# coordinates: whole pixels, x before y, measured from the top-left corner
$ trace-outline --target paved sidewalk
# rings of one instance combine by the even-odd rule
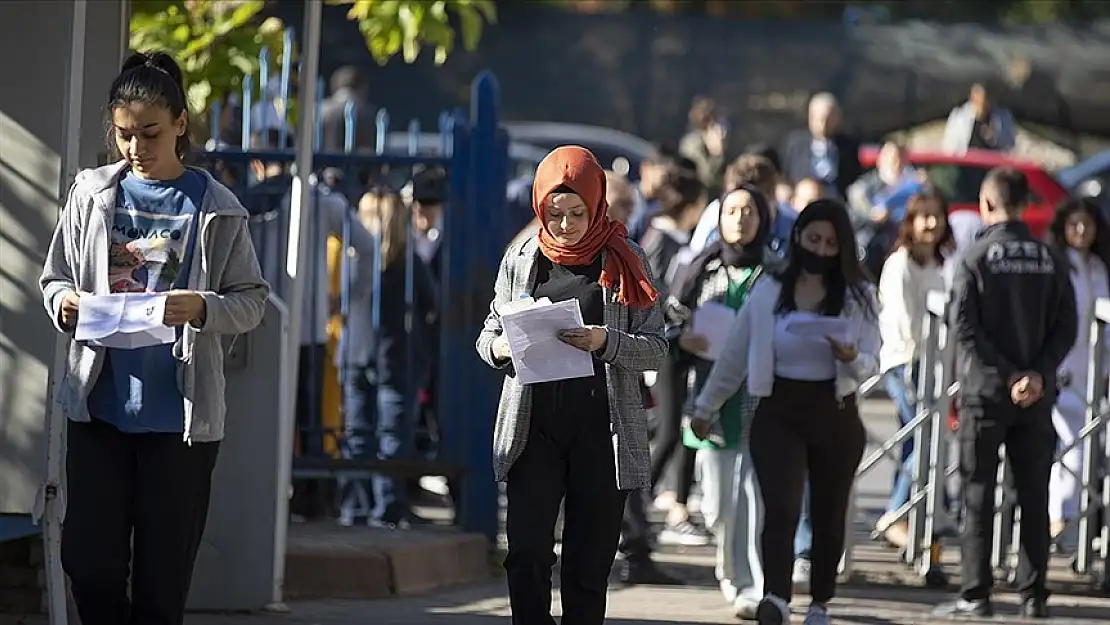
[[[920,577],[899,562],[895,552],[868,540],[867,534],[890,488],[892,473],[888,462],[858,481],[853,579],[840,587],[839,596],[831,605],[835,625],[937,625],[943,622],[928,618],[933,606],[951,597],[953,590],[926,590]],[[191,625],[511,625],[503,578],[486,584],[455,589],[421,597],[360,601],[341,600],[292,602],[288,614],[227,615],[223,614],[190,614],[184,621]],[[609,625],[739,624],[724,603],[713,577],[713,549],[662,547],[655,557],[667,570],[687,583],[685,587],[614,587],[610,594]],[[1054,618],[1035,622],[1051,625],[1105,625],[1110,623],[1110,597],[1096,595],[1092,584],[1073,575],[1064,559],[1055,557],[1050,578],[1054,593],[1050,603]],[[889,402],[868,401],[864,410],[866,423],[876,437],[889,436],[896,427]],[[991,620],[961,622],[1018,624],[1016,596],[1000,587],[995,599],[998,616]],[[47,625],[46,617],[0,617],[0,625]],[[945,550],[944,565],[956,583],[958,551],[953,545]],[[808,598],[802,595],[794,601],[794,625],[801,625]],[[552,602],[558,612],[558,592]]]

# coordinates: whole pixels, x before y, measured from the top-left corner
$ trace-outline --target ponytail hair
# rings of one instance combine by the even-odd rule
[[[120,73],[111,84],[107,112],[107,137],[110,150],[116,151],[115,143],[111,139],[111,115],[113,110],[136,102],[167,107],[175,120],[186,110],[186,99],[182,71],[174,59],[164,51],[133,52],[124,60]],[[175,151],[179,159],[184,161],[191,151],[191,142],[188,129],[188,119],[186,114],[186,132],[176,139]]]

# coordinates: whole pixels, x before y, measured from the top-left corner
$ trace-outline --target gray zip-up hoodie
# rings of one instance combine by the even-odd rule
[[[222,335],[236,335],[249,332],[262,321],[270,286],[263,280],[248,229],[248,214],[231,191],[201,170],[209,180],[198,215],[199,229],[187,287],[202,294],[207,308],[203,327],[186,324],[172,351],[178,360],[178,384],[185,399],[184,441],[211,442],[223,439],[226,409]],[[62,327],[59,307],[66,295],[74,291],[101,295],[110,293],[108,274],[109,233],[116,202],[117,182],[126,169],[124,161],[78,173],[51,241],[40,282],[45,307],[59,331],[71,335],[73,329]],[[103,365],[105,348],[71,340],[68,349],[67,365],[54,400],[70,421],[89,422],[87,399]]]

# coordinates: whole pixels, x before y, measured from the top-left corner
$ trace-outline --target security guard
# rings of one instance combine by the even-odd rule
[[[999,448],[1004,444],[1011,462],[1018,503],[1021,508],[1021,555],[1017,575],[1024,617],[1046,618],[1046,580],[1049,552],[1048,483],[1057,443],[1050,412],[1056,396],[1057,370],[1076,340],[1077,318],[1067,262],[1034,237],[1020,216],[1030,193],[1024,174],[1012,168],[996,168],[987,174],[980,191],[980,211],[985,227],[959,260],[953,283],[953,309],[958,376],[961,381],[959,443],[965,514],[962,542],[962,588],[959,600],[939,606],[933,614],[946,617],[981,617],[993,615],[990,596],[993,579],[990,557]]]

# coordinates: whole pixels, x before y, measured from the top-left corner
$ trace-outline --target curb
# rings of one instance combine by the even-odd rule
[[[454,533],[411,534],[413,540],[399,541],[395,544],[322,544],[302,546],[291,544],[286,556],[285,593],[286,600],[351,599],[377,599],[395,596],[406,597],[430,592],[441,588],[485,581],[490,577],[487,539],[483,535]]]

